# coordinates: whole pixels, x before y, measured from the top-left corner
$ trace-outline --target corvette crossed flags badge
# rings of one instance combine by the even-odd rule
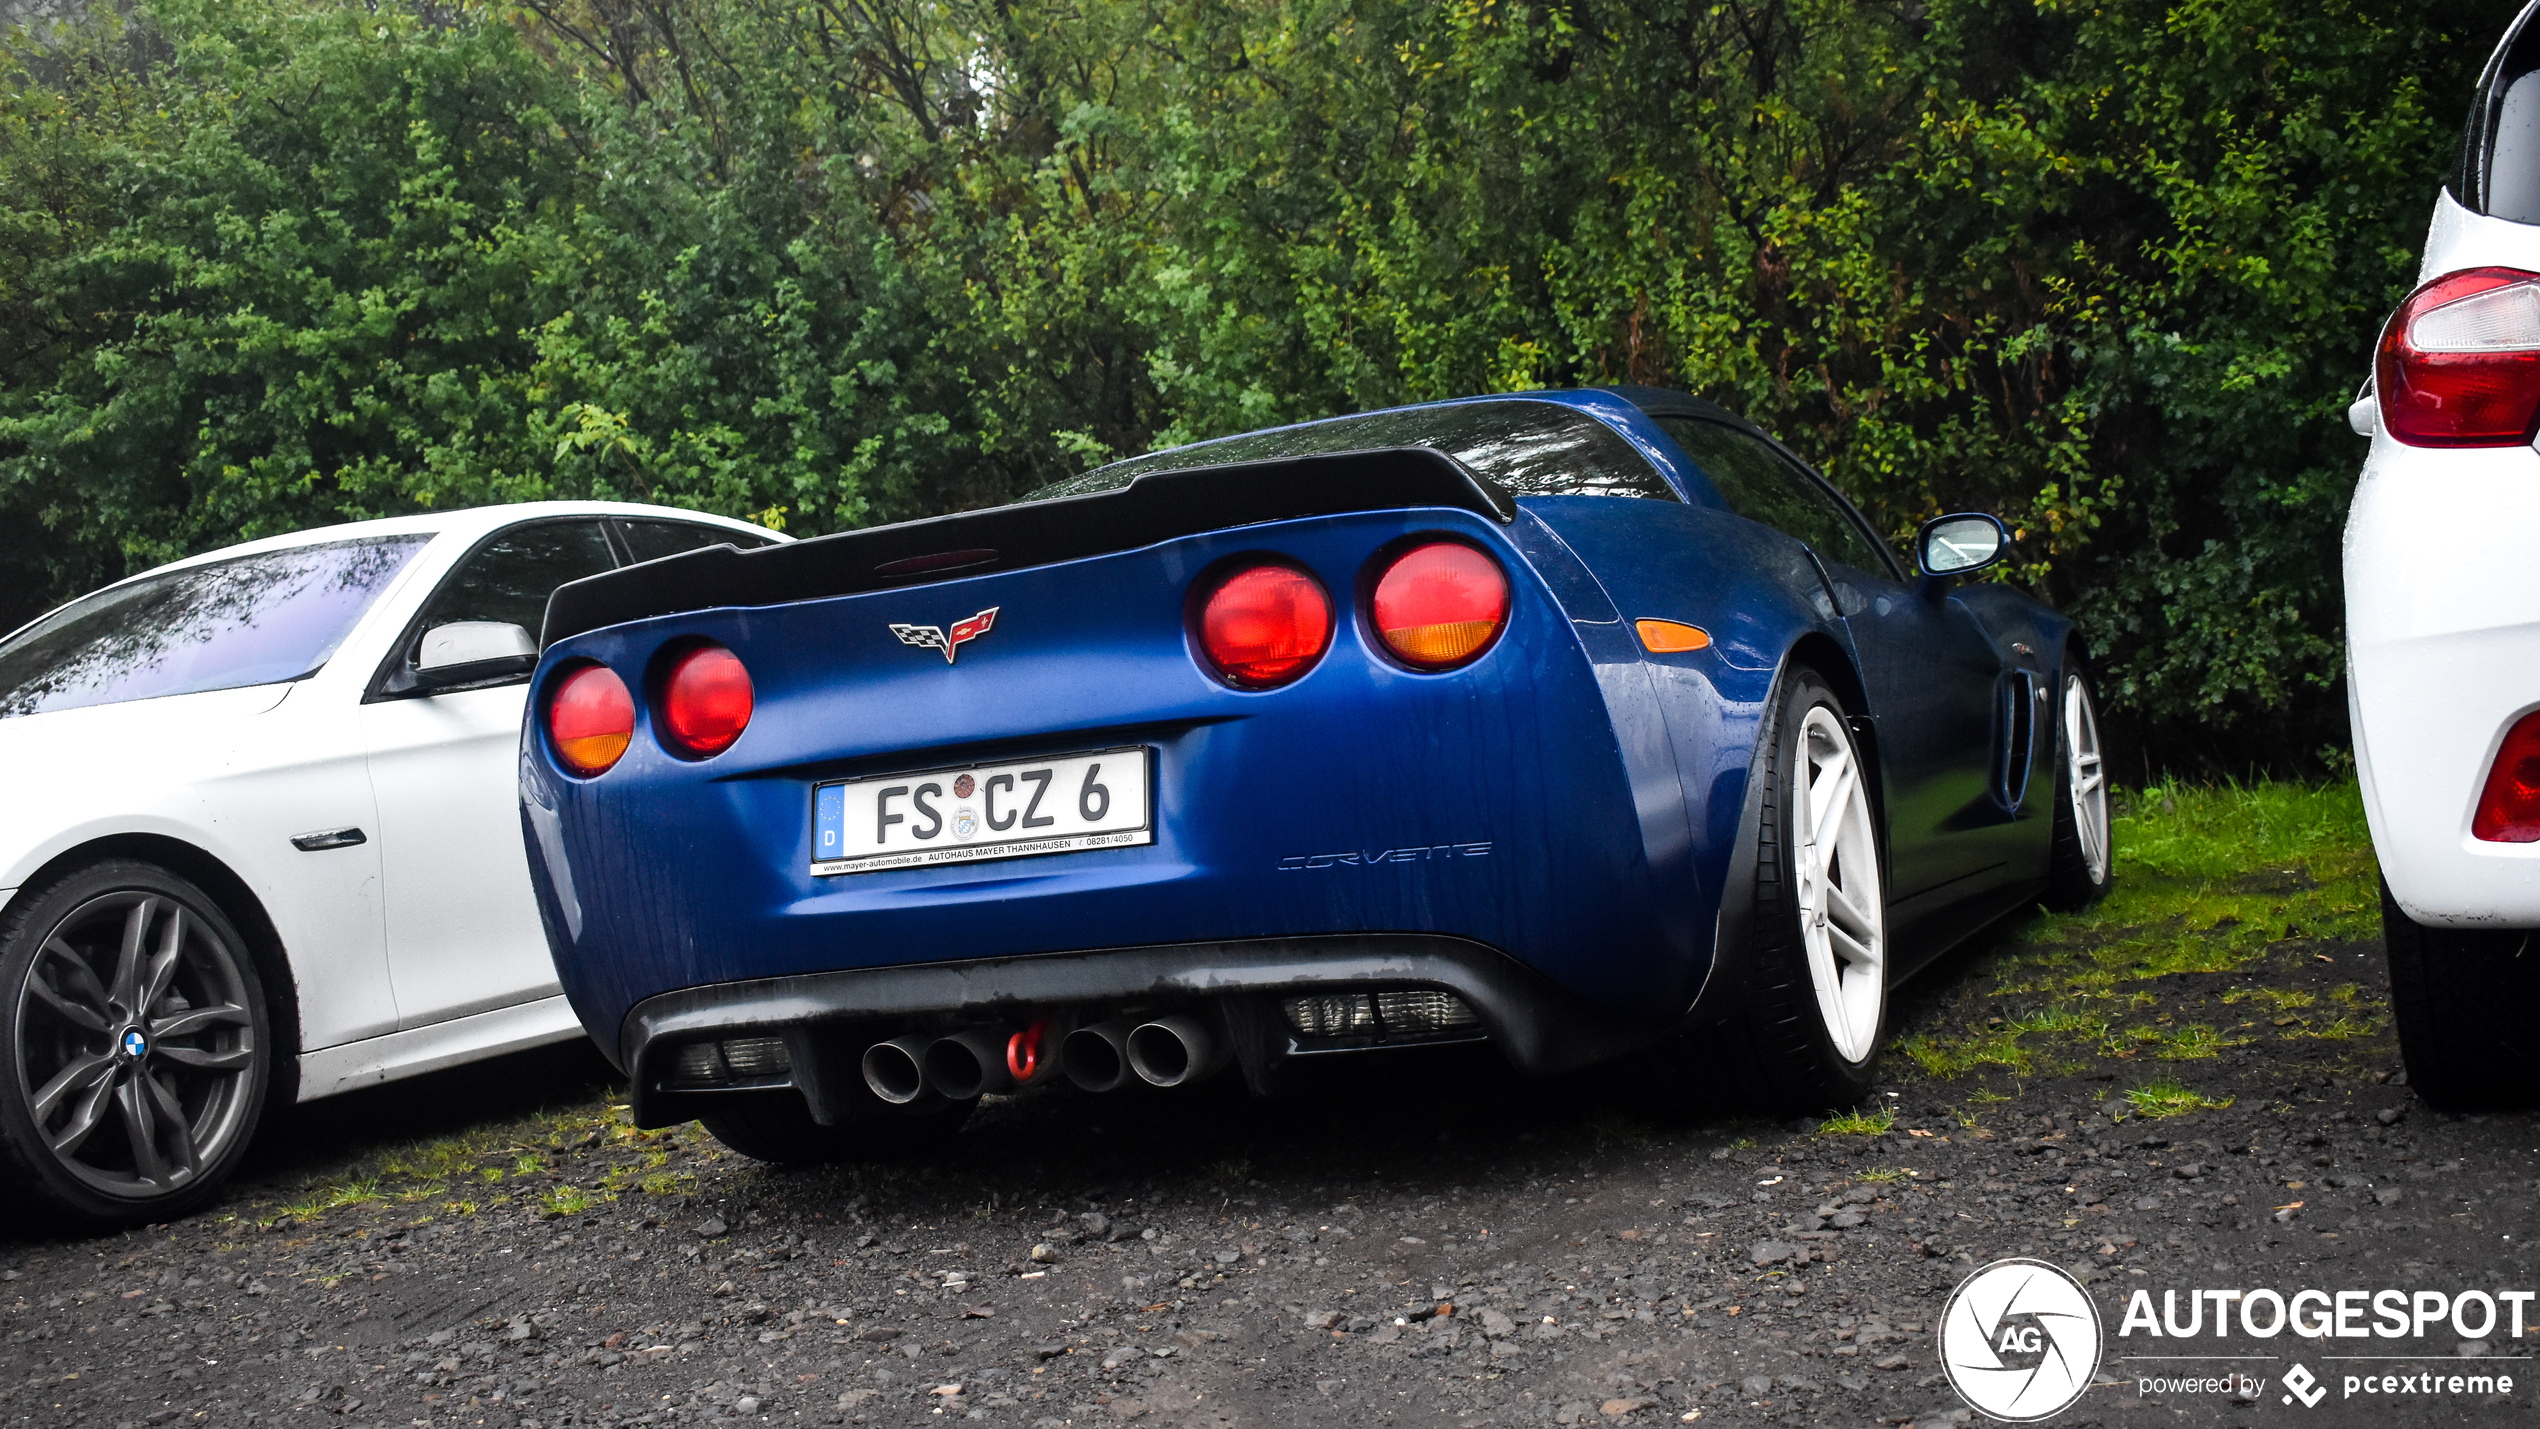
[[[990,632],[1000,607],[992,607],[953,624],[948,632],[939,626],[892,623],[888,629],[904,644],[916,648],[940,650],[949,664],[954,663],[960,645]]]

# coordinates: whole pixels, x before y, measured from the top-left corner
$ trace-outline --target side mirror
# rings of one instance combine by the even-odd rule
[[[510,623],[486,621],[461,621],[438,625],[425,631],[420,640],[413,681],[416,689],[436,690],[527,675],[534,669],[538,654],[536,643],[523,627]]]
[[[1935,518],[1920,526],[1915,545],[1917,565],[1926,576],[1937,576],[1969,574],[1995,564],[2007,555],[2011,539],[2009,530],[1998,518],[1986,513],[1956,513]]]

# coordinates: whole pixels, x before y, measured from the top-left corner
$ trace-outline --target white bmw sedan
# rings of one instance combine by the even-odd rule
[[[2540,746],[2540,588],[2529,547],[2540,521],[2540,107],[2540,24],[2525,7],[2490,60],[2472,105],[2459,166],[2438,196],[2416,288],[2385,325],[2370,382],[2349,412],[2354,429],[2373,438],[2345,535],[2350,718],[2366,809],[2384,881],[2383,915],[2395,1013],[2411,1086],[2436,1104],[2473,1105],[2540,1101]]]
[[[659,507],[543,502],[365,522],[247,543],[158,568],[75,601],[0,639],[0,1182],[56,1220],[94,1225],[165,1220],[206,1198],[240,1159],[265,1109],[582,1034],[560,993],[528,885],[515,772],[527,679],[549,595],[562,582],[705,545],[760,546],[783,538],[742,522]]]

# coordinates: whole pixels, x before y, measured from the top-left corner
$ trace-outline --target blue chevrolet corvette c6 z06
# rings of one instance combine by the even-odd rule
[[[1812,1111],[1864,1096],[1892,984],[1969,932],[2031,901],[2078,907],[2107,886],[2109,823],[2090,685],[2068,620],[2006,584],[1956,580],[2002,559],[2009,533],[1981,513],[1927,522],[1910,575],[1835,488],[1755,427],[1702,400],[1648,389],[1485,397],[1334,419],[1174,449],[1104,467],[1006,506],[749,551],[711,548],[568,584],[552,598],[520,762],[528,860],[562,984],[587,1030],[629,1076],[639,1125],[698,1119],[732,1148],[769,1160],[827,1159],[946,1132],[984,1095],[1062,1077],[1089,1091],[1192,1082],[1231,1067],[1263,1091],[1302,1059],[1410,1045],[1487,1041],[1521,1070],[1556,1073],[1673,1041],[1698,1045],[1759,1104]]]

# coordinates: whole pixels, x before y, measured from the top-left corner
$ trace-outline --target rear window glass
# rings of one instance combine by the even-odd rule
[[[1242,435],[1159,452],[1113,464],[1037,490],[1023,499],[1044,500],[1119,489],[1139,476],[1175,470],[1396,447],[1425,447],[1451,455],[1486,479],[1520,495],[1589,495],[1676,499],[1675,493],[1632,445],[1591,414],[1550,402],[1514,400],[1379,412]]]
[[[1760,439],[1725,424],[1690,417],[1664,416],[1654,419],[1694,460],[1732,511],[1808,543],[1823,559],[1844,563],[1867,573],[1889,574],[1888,561],[1835,495]]]
[[[549,597],[558,585],[614,569],[617,563],[598,519],[577,519],[543,522],[505,529],[472,551],[436,590],[415,622],[416,632],[451,622],[482,621],[516,624],[535,637],[540,631]]]
[[[642,562],[718,545],[731,545],[744,550],[772,544],[772,538],[724,527],[657,519],[621,519],[618,523],[634,562]]]
[[[200,565],[145,578],[93,594],[55,612],[0,644],[0,718],[300,679],[319,671],[400,569],[432,537],[414,534],[300,546]]]
[[[2456,199],[2473,211],[2522,224],[2540,224],[2540,27],[2534,27],[2526,14],[2495,53],[2471,103],[2458,166],[2452,184]]]

